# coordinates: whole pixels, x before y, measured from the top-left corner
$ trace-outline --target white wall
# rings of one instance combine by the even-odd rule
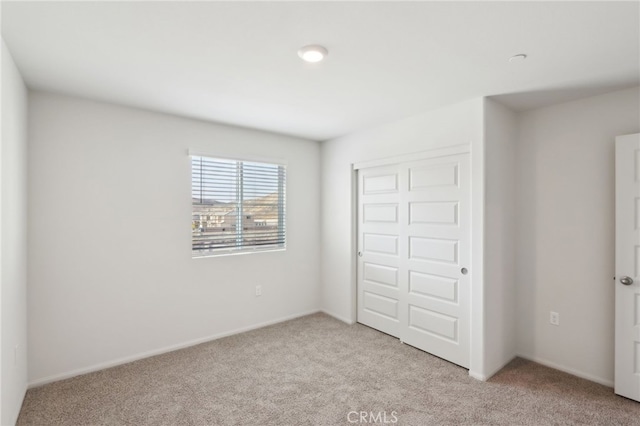
[[[485,296],[484,305],[485,319],[485,371],[490,377],[516,356],[516,296],[515,243],[516,205],[515,201],[516,187],[516,165],[517,125],[515,113],[491,99],[485,99],[484,117],[485,161],[485,199],[484,278]]]
[[[472,152],[474,237],[482,245],[483,161],[483,103],[481,98],[425,113],[322,143],[321,153],[322,199],[322,306],[324,311],[347,322],[356,321],[354,222],[352,190],[352,163],[394,156],[454,145],[472,144]],[[473,333],[476,338],[472,343],[471,371],[483,375],[482,320],[472,322]],[[472,295],[475,315],[479,315],[482,308],[482,259],[477,257],[471,270],[474,274],[474,292],[480,292]]]
[[[26,296],[27,286],[27,185],[27,90],[3,39],[2,44],[2,110],[1,119],[2,137],[0,147],[0,234],[1,238],[0,259],[0,319],[1,329],[0,352],[1,367],[0,371],[1,385],[0,424],[5,425],[15,424],[27,388],[27,300]]]
[[[535,110],[520,114],[517,157],[518,211],[517,243],[518,311],[518,351],[523,356],[612,386],[614,366],[614,136],[640,132],[639,89],[634,88]],[[560,314],[560,327],[549,324],[549,313],[552,309]]]
[[[41,383],[247,328],[319,310],[319,144],[315,142],[39,92],[30,93],[29,204],[29,383]],[[189,149],[221,156],[282,159],[288,162],[287,203],[287,251],[192,259],[190,244],[191,201]],[[262,297],[255,297],[255,285],[262,285]]]

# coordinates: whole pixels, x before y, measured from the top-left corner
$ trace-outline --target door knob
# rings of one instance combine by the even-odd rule
[[[360,257],[364,256],[363,255],[361,251],[358,251],[358,256]]]
[[[624,276],[620,278],[620,282],[624,285],[630,285],[634,283],[633,279],[627,276]]]

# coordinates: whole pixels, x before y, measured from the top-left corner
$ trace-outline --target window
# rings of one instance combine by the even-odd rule
[[[213,158],[193,155],[191,159],[192,171],[192,257],[199,257],[224,253],[280,249],[285,247],[285,203],[286,169],[283,165]]]

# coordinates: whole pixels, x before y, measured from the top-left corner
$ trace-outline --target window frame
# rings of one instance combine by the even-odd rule
[[[281,159],[252,157],[240,157],[223,155],[207,152],[188,150],[189,169],[191,193],[191,210],[192,222],[194,213],[193,192],[193,181],[194,175],[193,162],[193,157],[202,157],[214,160],[242,163],[258,163],[281,167],[284,169],[284,178],[282,183],[278,182],[279,192],[279,197],[283,198],[280,206],[282,210],[278,213],[278,228],[275,232],[283,232],[284,237],[282,243],[264,246],[249,245],[245,246],[244,245],[231,248],[225,248],[202,250],[193,250],[193,229],[191,233],[191,255],[192,259],[200,259],[213,257],[243,255],[247,254],[277,252],[281,252],[286,251],[287,247],[287,193],[288,182],[287,169],[288,171],[287,162]],[[246,215],[242,212],[237,218],[241,218]],[[241,213],[243,203],[239,203]],[[240,234],[242,234],[242,226],[240,226]]]

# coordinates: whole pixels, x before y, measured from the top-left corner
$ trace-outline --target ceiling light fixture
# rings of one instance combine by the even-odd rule
[[[526,59],[528,55],[524,54],[517,54],[509,58],[509,62],[520,62]]]
[[[305,61],[312,63],[316,63],[321,61],[328,55],[328,51],[325,47],[318,45],[309,45],[301,48],[298,52],[299,57]]]

